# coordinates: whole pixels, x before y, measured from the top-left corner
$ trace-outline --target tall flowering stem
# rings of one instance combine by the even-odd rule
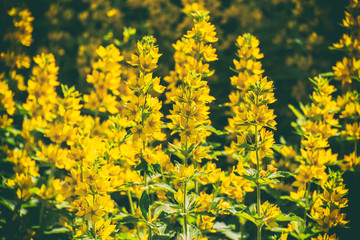
[[[215,28],[209,21],[208,12],[202,11],[193,12],[194,23],[194,27],[185,35],[173,45],[176,51],[174,55],[175,65],[175,70],[170,72],[170,75],[164,79],[169,83],[166,95],[169,102],[173,102],[173,107],[168,117],[171,121],[168,126],[172,131],[171,135],[177,133],[179,138],[174,141],[173,148],[177,152],[176,155],[181,158],[183,162],[175,173],[177,175],[183,179],[183,191],[182,189],[183,198],[180,202],[183,207],[183,239],[191,239],[189,233],[187,217],[189,213],[189,194],[188,183],[195,178],[195,192],[199,193],[198,179],[194,177],[194,173],[199,171],[199,165],[205,159],[211,159],[206,146],[206,139],[211,133],[206,127],[210,125],[209,114],[210,109],[208,104],[215,99],[209,95],[210,90],[204,78],[212,75],[214,71],[210,71],[208,62],[217,60],[216,50],[212,47],[212,43],[217,42]],[[211,228],[214,223],[209,223],[206,228]],[[201,221],[199,221],[197,226],[201,227]]]
[[[315,85],[315,89],[312,95],[312,103],[302,107],[303,114],[298,125],[294,125],[298,132],[302,137],[300,155],[295,158],[299,161],[299,165],[295,172],[295,181],[291,184],[298,189],[290,192],[290,199],[304,208],[304,215],[303,222],[298,223],[303,227],[299,227],[300,231],[290,233],[300,239],[302,239],[309,224],[313,224],[306,218],[310,212],[312,218],[317,224],[317,228],[323,231],[328,232],[331,227],[346,224],[345,218],[345,214],[340,213],[340,209],[346,206],[347,201],[344,197],[347,191],[342,183],[341,174],[331,171],[330,166],[337,163],[338,154],[333,154],[329,146],[329,138],[337,135],[338,131],[337,126],[339,122],[334,116],[339,110],[337,102],[333,99],[332,94],[337,90],[334,86],[330,84],[329,80],[321,75],[311,80]],[[329,198],[323,198],[334,191],[337,191],[338,201],[345,204],[332,204]],[[312,191],[314,185],[316,185],[324,191]],[[333,186],[327,186],[329,182],[334,182]],[[336,213],[337,217],[333,218]]]
[[[263,57],[258,47],[260,41],[250,34],[245,34],[237,38],[237,44],[238,48],[237,53],[239,60],[234,60],[235,69],[233,69],[237,74],[231,78],[231,83],[237,89],[230,94],[230,106],[234,116],[229,121],[229,125],[226,129],[236,136],[237,140],[231,144],[231,149],[227,149],[227,153],[232,153],[240,154],[245,149],[250,151],[250,158],[256,169],[254,176],[254,181],[256,188],[256,197],[257,195],[256,207],[257,217],[261,219],[265,215],[262,211],[261,196],[261,180],[266,174],[261,163],[264,158],[272,153],[271,148],[274,142],[273,134],[269,129],[275,129],[276,122],[274,121],[275,117],[273,110],[268,108],[268,104],[275,102],[273,91],[273,81],[268,81],[267,77],[262,77],[263,70],[261,68],[261,62],[257,61]],[[257,239],[261,239],[261,230],[264,223],[258,222],[257,224]],[[237,167],[249,167],[248,163],[240,162]]]
[[[352,141],[354,145],[354,150],[349,153],[344,153],[345,155],[342,160],[340,166],[342,170],[347,170],[354,171],[360,169],[360,158],[358,155],[358,145],[360,137],[360,99],[357,85],[360,80],[360,65],[359,44],[358,40],[360,35],[360,26],[359,15],[360,3],[356,0],[351,0],[345,11],[345,17],[342,22],[346,32],[338,42],[333,44],[334,49],[343,51],[345,56],[343,57],[342,61],[338,61],[335,66],[333,66],[335,80],[341,81],[342,85],[343,95],[338,97],[337,102],[340,109],[340,119],[343,119],[343,125],[344,127],[341,132],[341,136],[347,141]]]
[[[31,62],[31,58],[27,56],[25,48],[29,48],[33,40],[32,36],[33,28],[32,23],[34,19],[31,12],[27,9],[17,8],[13,7],[6,13],[13,18],[13,27],[10,31],[6,33],[4,37],[4,41],[9,41],[10,45],[6,52],[0,52],[0,58],[5,64],[5,66],[9,68],[9,79],[16,82],[17,89],[21,91],[25,91],[26,87],[24,83],[24,76],[20,73],[24,71],[21,69],[26,69],[30,68]]]
[[[163,115],[160,111],[162,104],[155,95],[163,92],[166,87],[160,86],[160,78],[154,77],[152,72],[157,67],[158,59],[162,55],[158,53],[158,48],[155,44],[156,40],[153,36],[145,36],[137,45],[137,52],[131,56],[131,60],[127,62],[135,67],[139,71],[139,75],[135,78],[128,80],[128,85],[135,93],[131,102],[126,103],[126,107],[125,114],[132,123],[131,129],[133,142],[140,146],[136,155],[140,161],[139,166],[144,173],[144,181],[145,189],[140,200],[140,207],[143,217],[148,221],[148,233],[149,239],[152,239],[153,232],[152,227],[152,221],[156,220],[156,216],[152,216],[151,210],[149,206],[151,205],[149,186],[149,178],[154,171],[153,165],[158,165],[164,158],[166,163],[166,157],[160,149],[161,145],[155,148],[152,144],[155,140],[160,141],[165,140],[165,134],[161,132],[161,127],[163,123],[161,119]]]
[[[118,211],[115,207],[115,203],[111,197],[111,193],[118,190],[124,181],[120,173],[121,169],[116,160],[119,154],[119,149],[113,142],[114,137],[110,130],[112,124],[111,115],[119,112],[120,108],[116,100],[119,76],[122,70],[120,62],[123,58],[116,47],[110,45],[106,47],[100,46],[96,51],[98,58],[93,65],[92,73],[87,76],[88,82],[94,84],[94,90],[84,97],[84,105],[80,104],[80,94],[73,88],[62,86],[64,98],[58,99],[60,116],[51,128],[47,129],[47,133],[58,146],[67,145],[68,153],[56,162],[56,167],[68,173],[66,177],[55,185],[59,193],[55,200],[60,201],[66,201],[71,204],[70,211],[75,213],[76,219],[71,230],[75,231],[75,237],[87,237],[97,239],[106,239],[114,232],[115,228],[112,217]],[[93,110],[95,117],[81,114],[79,110],[83,108]],[[105,120],[101,122],[98,113],[102,113]],[[96,102],[92,99],[97,95]],[[106,120],[105,116],[111,118]]]

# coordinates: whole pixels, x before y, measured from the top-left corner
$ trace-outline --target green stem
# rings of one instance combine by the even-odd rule
[[[215,193],[214,191],[211,201],[211,205],[210,203],[211,208],[209,209],[213,209],[215,204],[217,204],[213,201],[215,201],[215,199],[219,193],[221,191],[217,190],[219,189],[219,185],[220,184],[216,183],[214,185]]]
[[[129,187],[127,194],[128,192],[128,197],[131,211],[132,215],[135,215],[135,212],[132,199],[131,194],[130,188]]]
[[[98,239],[96,229],[94,225],[93,227],[95,240],[97,240]]]
[[[245,225],[242,221],[240,216],[240,220],[239,218],[240,222],[240,240],[243,240],[244,239],[243,235],[244,237],[245,228],[244,230],[245,226]]]
[[[310,183],[306,183],[305,196],[305,201],[304,216],[304,223],[306,227],[307,215],[307,210],[309,207],[309,195],[311,183],[309,182]]]
[[[256,122],[255,129],[255,136],[256,156],[256,160],[257,162],[256,167],[257,173],[256,178],[257,198],[257,213],[259,218],[263,217],[262,216],[261,209],[261,197],[260,180],[259,182],[260,176],[260,167],[259,148],[259,132],[258,125]],[[257,226],[257,240],[261,240],[261,230],[262,226],[261,224]],[[255,104],[258,108],[259,104],[259,100],[258,93],[256,95]]]
[[[183,203],[183,213],[184,227],[183,225],[184,231],[184,240],[188,240],[188,236],[187,219],[187,210],[186,206],[187,190],[187,178],[184,183]],[[186,152],[185,150],[184,163],[185,169],[187,168],[188,154],[188,149],[187,136],[185,142],[185,146]]]
[[[127,194],[128,192],[128,196],[131,212],[134,217],[135,216],[135,212],[134,205],[132,199],[130,188],[129,187]],[[139,224],[135,223],[135,227],[138,239],[140,239],[138,227],[138,225]]]
[[[257,213],[259,217],[262,217],[261,208],[261,192],[259,178],[260,180],[260,164],[258,140],[258,125],[255,125],[255,137],[256,155],[257,164],[256,167],[257,173],[256,177],[257,197]],[[257,240],[261,240],[261,230],[262,226],[258,224],[257,229]]]
[[[184,227],[184,240],[188,240],[187,233],[188,233],[187,222],[187,210],[186,205],[187,189],[187,181],[185,181],[184,184],[184,192],[183,196],[184,194],[183,203],[183,211]]]
[[[147,174],[145,170],[144,173],[144,178],[146,189],[148,195],[149,197],[149,190],[148,185]],[[149,238],[147,239],[152,240],[152,230],[150,225],[148,226]],[[150,215],[150,219],[151,221],[151,217],[150,208],[149,210]]]
[[[261,234],[262,226],[258,225],[260,226],[257,226],[257,240],[261,240]]]
[[[199,183],[197,179],[197,178],[194,179],[195,185],[195,191],[198,196],[199,194]],[[193,162],[195,170],[196,169],[197,169],[198,164],[197,163],[195,159]]]
[[[355,135],[354,149],[354,156],[355,154],[354,158],[355,156],[354,162],[355,164],[358,155],[357,154],[357,148],[358,142],[356,137]]]
[[[45,210],[45,202],[42,198],[41,200],[41,203],[39,217],[39,223],[41,233],[43,229],[43,228],[42,224],[44,212]]]
[[[47,200],[41,199],[41,203],[39,217],[39,222],[40,230],[42,233],[43,229],[43,221],[45,209],[45,205],[46,201]],[[48,179],[46,188],[49,188],[51,184],[52,179],[54,175],[54,173],[56,166],[54,162],[53,161],[51,166],[50,173]]]
[[[257,163],[256,167],[257,173],[256,177],[257,193],[257,212],[259,217],[261,217],[261,208],[260,210],[261,204],[261,200],[260,183],[259,181],[260,177],[260,161],[259,157],[258,142],[258,133],[257,128],[258,126],[256,124],[255,129],[255,137],[256,153],[256,157]]]

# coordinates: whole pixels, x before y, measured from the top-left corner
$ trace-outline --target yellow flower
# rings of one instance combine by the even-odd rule
[[[276,221],[276,219],[281,213],[280,209],[274,204],[271,204],[267,201],[261,205],[261,211],[265,221],[265,225],[271,229],[278,226],[278,224]]]
[[[296,180],[292,185],[298,187],[303,187],[314,178],[314,174],[312,171],[311,166],[301,165],[300,165],[298,169],[298,171],[296,175],[294,176]]]
[[[299,187],[297,191],[298,192],[292,192],[291,190],[290,195],[290,197],[295,200],[298,200],[304,197],[305,195],[305,188],[303,187]]]
[[[281,235],[279,239],[280,240],[287,240],[288,236],[288,233],[281,233]]]
[[[198,215],[197,218],[196,224],[199,228],[203,230],[207,230],[211,232],[216,232],[216,230],[212,229],[213,225],[214,225],[214,221],[216,218],[217,217],[212,217],[204,215]]]
[[[33,40],[32,37],[32,33],[33,29],[32,24],[31,24],[34,19],[35,18],[31,16],[31,12],[27,9],[21,10],[18,8],[13,8],[8,11],[8,14],[14,18],[13,20],[13,24],[15,28],[16,28],[14,32],[7,33],[4,38],[4,40],[7,40],[21,43],[24,46],[30,46]]]
[[[42,184],[41,188],[35,193],[41,198],[45,200],[47,199],[51,199],[57,194],[53,191],[55,190],[51,187],[48,188],[44,185],[46,184]]]
[[[15,104],[14,99],[13,101],[14,94],[9,88],[7,83],[5,81],[1,80],[0,81],[0,100],[2,105],[6,110],[9,115],[13,115],[15,112],[16,111]]]
[[[5,128],[11,126],[13,122],[13,119],[12,118],[8,118],[10,117],[6,114],[2,114],[4,115],[0,115],[0,128]]]
[[[344,57],[343,60],[336,63],[336,66],[333,66],[334,73],[336,77],[334,78],[337,80],[338,80],[342,81],[342,85],[345,85],[346,83],[350,83],[352,82],[351,75],[351,69],[350,62],[348,58]]]
[[[100,219],[99,221],[95,222],[95,225],[96,235],[101,237],[101,240],[111,240],[115,238],[110,237],[110,234],[115,231],[116,225],[111,225],[111,219],[109,219],[105,221],[104,219]]]
[[[148,162],[150,164],[156,164],[157,162],[157,158],[156,154],[153,153],[153,151],[147,148],[142,152],[142,155],[146,162]]]
[[[305,148],[306,149],[310,150],[314,150],[328,147],[329,146],[327,140],[320,137],[315,137],[314,135],[310,135],[309,137],[301,142]]]
[[[90,220],[91,218],[92,223],[96,223],[100,217],[104,216],[105,214],[104,210],[100,209],[100,205],[98,204],[93,204],[95,205],[91,205],[87,206],[84,215],[84,220]]]
[[[183,203],[184,201],[184,195],[181,189],[178,189],[177,193],[174,195],[175,200],[179,203]]]
[[[186,167],[184,166],[186,165],[180,165],[178,169],[174,170],[174,174],[178,177],[179,180],[183,180],[188,178],[192,176],[194,173],[194,165],[191,164],[190,166]]]
[[[319,234],[316,238],[312,237],[311,240],[338,240],[338,239],[335,234],[334,234],[330,236],[326,233],[323,235]]]
[[[353,152],[349,154],[344,156],[344,158],[340,164],[340,167],[343,171],[348,170],[354,171],[354,169],[358,168],[360,165],[360,156],[356,156],[358,155],[354,152]]]
[[[294,158],[297,154],[295,150],[294,150],[292,146],[288,146],[284,145],[281,150],[282,155],[287,158]]]
[[[16,172],[14,180],[10,179],[7,180],[6,184],[9,186],[15,186],[18,188],[16,193],[17,193],[18,200],[19,199],[25,200],[27,199],[33,194],[30,192],[29,191],[31,187],[35,186],[36,183],[32,181],[34,180],[32,178],[29,174],[19,173],[21,174],[17,173]]]
[[[211,194],[206,194],[205,192],[201,192],[200,194],[201,195],[196,198],[196,205],[198,206],[197,211],[203,212],[208,211],[212,210],[210,209],[213,197],[213,195]]]
[[[152,36],[146,36],[141,40],[143,41],[138,41],[137,46],[138,50],[138,54],[132,54],[131,57],[131,61],[127,62],[133,66],[139,66],[139,69],[143,72],[150,72],[154,70],[157,66],[158,60],[161,55],[161,54],[158,53],[158,47],[155,46],[156,39]]]
[[[351,124],[346,124],[345,128],[346,129],[341,132],[342,134],[342,135],[354,137],[352,138],[356,139],[360,139],[360,130],[359,123],[357,122],[355,122]]]

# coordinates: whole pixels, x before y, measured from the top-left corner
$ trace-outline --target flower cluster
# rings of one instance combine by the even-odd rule
[[[335,79],[342,82],[343,90],[342,96],[339,96],[337,100],[340,112],[340,119],[343,119],[342,123],[343,127],[341,134],[345,141],[352,142],[354,147],[354,151],[350,153],[346,152],[340,165],[343,170],[354,170],[358,168],[360,163],[360,160],[357,153],[359,134],[360,105],[359,98],[359,94],[356,88],[356,81],[359,81],[360,77],[359,42],[358,43],[359,31],[359,17],[358,10],[360,7],[360,3],[355,0],[350,2],[345,13],[345,17],[343,20],[343,25],[347,31],[338,42],[333,45],[335,49],[342,50],[345,56],[342,61],[337,62],[333,69],[334,71]]]
[[[335,79],[341,81],[342,85],[351,84],[353,79],[360,79],[359,71],[360,67],[360,61],[358,58],[359,50],[359,46],[358,37],[360,33],[359,30],[360,23],[358,17],[358,13],[357,12],[360,7],[360,3],[356,0],[351,0],[346,12],[345,13],[345,17],[343,20],[343,26],[349,30],[349,34],[344,34],[338,43],[334,43],[333,46],[335,49],[339,49],[344,50],[348,55],[342,59],[343,60],[336,63],[336,66],[333,67]]]
[[[100,58],[93,64],[93,70],[91,74],[87,75],[87,83],[93,84],[95,91],[93,91],[88,95],[84,95],[85,107],[93,111],[106,112],[106,111],[112,114],[115,114],[119,112],[121,108],[118,101],[116,101],[116,96],[119,96],[121,92],[119,91],[122,82],[121,80],[122,66],[118,63],[124,59],[124,57],[120,55],[120,51],[113,45],[110,45],[105,48],[101,46],[95,51]]]
[[[13,32],[5,34],[5,40],[7,40],[21,43],[24,46],[30,46],[33,40],[32,37],[33,28],[32,23],[34,19],[31,14],[31,12],[27,9],[19,10],[21,9],[15,8],[11,8],[13,9],[9,10],[8,15],[13,17],[13,21],[14,27],[17,29]]]
[[[313,219],[317,222],[319,228],[324,231],[328,232],[330,228],[334,227],[338,225],[344,225],[349,222],[345,220],[345,214],[340,212],[341,208],[347,207],[348,200],[344,197],[348,191],[343,184],[343,180],[339,172],[331,172],[328,180],[325,184],[321,186],[323,191],[320,195],[314,192],[313,197],[315,200],[312,206],[311,211],[311,215]]]
[[[296,181],[292,184],[297,188],[297,192],[291,192],[290,195],[292,198],[297,200],[304,197],[306,192],[306,198],[309,197],[308,189],[313,181],[319,181],[320,185],[324,183],[327,179],[327,175],[325,171],[327,165],[332,164],[337,160],[337,155],[332,153],[331,149],[329,149],[328,139],[336,134],[338,130],[334,127],[338,124],[338,120],[333,117],[338,109],[336,102],[331,95],[336,89],[330,84],[328,79],[322,77],[318,77],[313,80],[316,86],[312,96],[313,102],[303,108],[304,115],[306,119],[300,130],[303,137],[302,143],[301,156],[299,159],[300,163],[295,177]]]

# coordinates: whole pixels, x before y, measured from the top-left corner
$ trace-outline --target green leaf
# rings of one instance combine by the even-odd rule
[[[161,174],[162,172],[162,168],[160,164],[158,163],[154,164],[153,163],[153,167],[155,171],[156,172]]]
[[[256,177],[254,177],[247,175],[238,175],[242,177],[243,177],[243,178],[248,180],[256,184],[257,180]]]
[[[279,184],[280,182],[279,180],[275,179],[264,178],[260,178],[259,181],[260,185],[264,185],[275,184]]]
[[[238,212],[238,213],[237,215],[242,217],[252,222],[256,225],[257,225],[257,222],[255,218],[249,214],[245,212]]]
[[[289,176],[290,174],[289,172],[281,171],[277,171],[272,173],[268,176],[266,177],[268,178],[276,178]]]
[[[15,140],[16,139],[12,138],[9,137],[5,139],[5,142],[10,145],[15,146],[16,144]]]
[[[137,171],[143,170],[147,173],[149,173],[149,164],[144,160],[146,159],[141,158],[141,162],[135,167],[135,170],[139,170]]]
[[[302,46],[303,45],[304,45],[303,41],[299,38],[294,38],[294,42]]]
[[[196,177],[202,176],[210,173],[207,172],[197,171],[189,178],[192,179]]]
[[[195,214],[193,215],[198,216],[196,215],[205,216],[213,217],[217,216],[212,213],[207,211],[194,211]]]
[[[215,129],[212,125],[207,125],[206,124],[205,129],[215,134],[221,136],[219,135],[224,135],[230,133],[227,131],[223,131]]]
[[[147,111],[143,113],[142,116],[142,120],[143,122],[147,120],[147,118],[151,115],[152,111]]]
[[[276,219],[276,221],[303,221],[303,219],[302,218],[298,216],[293,213],[289,213],[291,214],[283,214],[279,215]]]
[[[249,149],[251,151],[256,151],[256,147],[253,146],[249,144],[240,144],[236,145],[236,147],[241,148]]]
[[[238,204],[234,206],[231,206],[223,211],[228,212],[234,215],[236,215],[238,212],[243,211],[245,211],[243,210],[247,207],[243,204]]]
[[[183,153],[182,149],[175,145],[169,142],[167,143],[175,150],[179,152]]]
[[[23,208],[30,208],[38,206],[39,202],[39,200],[35,198],[31,199],[29,200],[31,201],[27,201],[21,205]]]
[[[278,129],[274,126],[267,124],[265,124],[265,126],[275,131]]]
[[[154,240],[168,240],[172,238],[175,234],[174,232],[172,235],[168,234],[164,235],[153,235],[152,238]]]
[[[69,202],[65,201],[57,202],[56,200],[55,205],[57,209],[67,209],[71,207],[71,204]]]
[[[166,231],[167,229],[167,225],[165,224],[159,224],[159,226],[153,226],[152,228],[156,234],[154,234],[152,239],[165,240],[171,239],[171,238],[175,236],[176,232],[172,231]]]
[[[245,236],[242,236],[242,233],[234,232],[232,231],[231,224],[230,226],[226,224],[223,222],[215,222],[213,226],[213,230],[214,229],[223,234],[227,237],[232,240],[240,240],[245,238]]]
[[[298,119],[301,123],[305,123],[306,119],[304,115],[297,109],[292,105],[290,103],[288,106],[290,109]]]
[[[175,191],[172,187],[165,183],[154,183],[156,184],[152,184],[152,186],[166,190],[167,190],[173,193],[176,193],[176,189]]]
[[[142,88],[142,92],[145,94],[153,89],[152,82],[153,82],[153,78],[151,78],[151,80],[147,82],[145,86]]]
[[[179,205],[171,204],[173,203],[159,202],[155,202],[159,204],[160,204],[155,210],[155,214],[158,215],[162,212],[164,212],[168,214],[180,213],[183,210],[177,206]]]
[[[292,121],[291,125],[295,130],[298,135],[303,135],[303,131],[299,125],[297,123],[293,122]]]
[[[189,233],[188,235],[188,239],[198,239],[196,238],[200,237],[200,233],[201,233],[199,229],[195,226],[188,224],[188,229]]]
[[[151,202],[149,197],[146,191],[145,190],[142,194],[140,201],[140,209],[144,218],[147,220],[148,220],[148,216],[147,215],[149,211],[149,207]]]
[[[59,227],[61,228],[55,228],[49,231],[44,231],[44,234],[47,235],[54,234],[58,234],[70,232],[70,230],[69,229],[64,227]]]
[[[16,203],[13,202],[9,200],[5,199],[1,197],[0,200],[0,205],[1,203],[4,207],[5,206],[12,211],[14,211]]]
[[[256,170],[249,167],[244,167],[244,169],[245,169],[247,174],[250,176],[256,177],[257,170],[256,172]]]
[[[133,135],[133,134],[130,129],[127,131],[127,133],[124,138],[123,141],[124,141],[129,137],[132,135]]]
[[[299,200],[295,200],[293,199],[289,196],[280,196],[280,199],[283,199],[288,200],[292,202],[294,202],[301,205],[301,202]]]
[[[6,131],[13,134],[15,136],[22,134],[21,133],[21,131],[17,129],[12,127],[13,126],[9,126],[5,128]]]
[[[318,74],[322,77],[331,77],[335,76],[334,73],[335,72],[327,72],[325,73]]]
[[[116,215],[118,216],[116,216],[112,218],[114,221],[117,220],[121,220],[121,222],[126,223],[135,223],[139,222],[140,219],[136,217],[130,215],[122,216]]]

